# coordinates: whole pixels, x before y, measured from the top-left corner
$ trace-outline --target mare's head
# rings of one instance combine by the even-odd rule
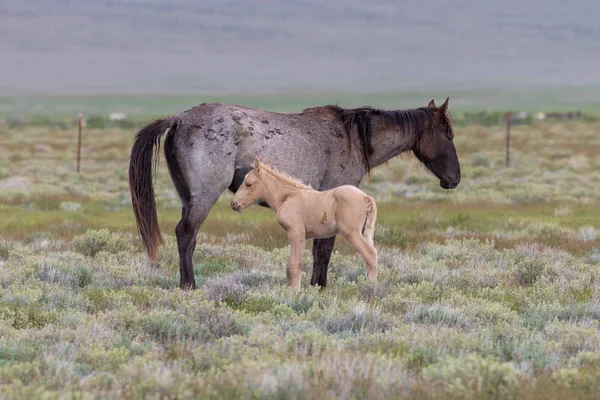
[[[253,204],[263,196],[264,186],[261,181],[262,175],[262,169],[266,166],[261,163],[258,157],[256,157],[254,163],[253,169],[247,174],[238,190],[235,194],[230,204],[232,209],[238,212],[242,212],[246,208]]]
[[[460,166],[453,140],[454,136],[452,123],[448,113],[448,106],[449,98],[439,107],[435,105],[434,100],[431,100],[428,107],[432,112],[431,124],[428,124],[417,138],[413,150],[415,155],[436,177],[440,179],[440,186],[445,189],[453,189],[457,187],[461,179]]]

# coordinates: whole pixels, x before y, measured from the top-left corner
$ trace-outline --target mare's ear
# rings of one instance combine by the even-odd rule
[[[268,167],[272,169],[272,161],[269,161],[267,165]]]
[[[428,108],[435,109],[437,108],[435,104],[434,99],[433,99],[429,102],[428,107]]]
[[[446,116],[446,115],[448,111],[449,99],[449,97],[447,97],[444,103],[438,108],[436,112],[438,115],[438,116],[442,117]]]

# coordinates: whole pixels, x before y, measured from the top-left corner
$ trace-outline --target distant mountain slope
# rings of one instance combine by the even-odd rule
[[[600,13],[600,3],[590,0],[576,2],[578,7],[559,0],[545,1],[462,2],[445,0],[406,3],[392,0],[303,1],[247,0],[1,0],[0,5],[0,89],[3,93],[20,92],[177,92],[216,91],[231,92],[288,90],[292,89],[366,91],[437,86],[517,86],[525,84],[600,84],[600,29],[596,21]]]

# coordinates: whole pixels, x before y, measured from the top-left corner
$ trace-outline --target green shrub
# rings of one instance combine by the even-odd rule
[[[437,351],[433,348],[429,346],[417,345],[411,349],[407,357],[406,361],[408,368],[413,368],[419,370],[438,361],[439,357]]]
[[[9,251],[11,247],[10,243],[9,242],[4,240],[0,240],[0,260],[7,260],[9,255]]]
[[[374,300],[378,300],[385,299],[393,288],[389,281],[384,280],[377,283],[373,283],[367,280],[363,277],[361,277],[358,287],[360,296],[363,300],[368,302]]]
[[[464,313],[459,310],[455,310],[443,304],[437,303],[429,305],[418,304],[409,306],[403,320],[407,323],[413,323],[437,325],[452,327],[467,327],[472,326],[472,322]]]
[[[90,115],[90,116],[86,118],[86,123],[87,127],[94,129],[104,129],[108,123],[108,119],[106,117],[98,115]]]
[[[235,271],[235,267],[232,262],[229,256],[217,255],[219,256],[211,256],[207,259],[200,263],[195,265],[193,270],[197,280],[197,285],[203,285],[208,278],[219,274],[223,274],[230,273]]]
[[[47,232],[41,232],[39,231],[27,236],[25,239],[25,243],[31,243],[48,240],[51,240],[52,236],[51,233]]]
[[[131,129],[136,127],[137,126],[135,122],[131,120],[127,119],[119,121],[118,120],[118,124],[119,128],[124,129]]]
[[[581,351],[574,357],[569,360],[569,365],[581,368],[584,367],[600,367],[600,350],[594,352],[586,351]]]
[[[222,302],[224,301],[229,305],[234,308],[238,305],[246,300],[248,296],[248,289],[245,285],[238,283],[232,276],[221,276],[207,280],[203,287],[208,299],[212,301]]]
[[[92,273],[89,268],[82,266],[77,269],[75,273],[75,279],[76,283],[79,288],[83,288],[91,284],[92,280]]]
[[[266,296],[254,295],[250,295],[247,299],[237,304],[233,305],[226,301],[227,304],[231,307],[248,312],[251,314],[256,314],[269,311],[273,309],[276,303],[270,298]]]
[[[521,188],[510,191],[509,198],[512,204],[529,204],[544,203],[549,201],[550,195],[549,190],[544,188],[532,187],[526,188]]]
[[[23,362],[19,363],[15,362],[10,362],[0,367],[0,382],[3,384],[13,384],[17,386],[20,386],[24,384],[32,384],[38,382],[41,377],[40,365],[40,361],[31,361],[29,362]]]
[[[106,229],[101,229],[99,230],[89,230],[84,234],[75,237],[72,242],[73,248],[78,252],[86,256],[92,257],[102,251],[115,254],[120,252],[132,250],[132,246],[126,239],[111,233]]]
[[[237,282],[249,288],[253,288],[271,287],[275,285],[279,284],[282,278],[269,273],[254,271],[236,271],[231,275],[234,275]]]
[[[111,301],[112,291],[99,288],[87,288],[84,292],[85,296],[89,302],[89,306],[87,311],[91,313],[96,313],[104,310],[110,307]]]
[[[274,316],[275,318],[280,319],[290,319],[294,317],[296,315],[294,310],[289,306],[285,304],[277,304],[275,303],[272,307],[270,311],[270,314]]]
[[[298,315],[305,313],[315,306],[319,307],[321,303],[320,299],[312,293],[301,293],[300,295],[285,299],[284,303],[291,307]]]
[[[19,302],[5,302],[0,304],[0,320],[7,321],[9,325],[16,329],[37,328],[41,328],[58,320],[58,312],[51,310],[47,310],[35,304],[27,304]]]
[[[38,355],[38,346],[27,342],[21,343],[10,343],[0,344],[0,367],[10,361],[16,361],[23,362],[34,361]]]
[[[347,347],[351,350],[357,350],[362,353],[369,353],[381,355],[388,357],[405,357],[410,352],[411,348],[403,342],[403,338],[396,335],[392,332],[382,332],[371,334],[357,335],[354,341],[347,341]]]
[[[588,398],[597,398],[597,395],[600,391],[600,368],[577,368],[568,367],[564,368],[560,368],[552,372],[551,377],[552,381],[561,388],[565,388],[577,392],[589,393],[592,396]]]
[[[385,176],[381,173],[378,172],[376,173],[371,174],[369,181],[369,183],[373,183],[373,184],[385,182]]]
[[[323,335],[322,331],[318,330],[313,327],[306,327],[301,331],[288,331],[283,338],[283,353],[286,354],[296,356],[314,356],[331,349],[335,342],[329,335]]]
[[[211,341],[219,338],[242,334],[243,330],[241,326],[236,321],[231,311],[224,307],[216,308],[208,304],[200,304],[194,311],[194,315],[186,315],[170,310],[152,310],[148,313],[140,317],[141,320],[139,324],[144,332],[148,334],[153,338],[163,341],[188,339],[195,339],[203,341]]]
[[[371,308],[367,308],[364,303],[360,303],[351,310],[341,314],[335,313],[332,315],[325,315],[318,320],[317,324],[324,331],[328,333],[359,333],[364,331],[369,332],[384,332],[390,328],[389,322],[376,310]]]
[[[407,185],[415,185],[424,184],[430,181],[431,178],[429,176],[421,175],[409,175],[405,177],[404,182]]]
[[[175,312],[170,310],[152,310],[142,318],[141,326],[143,331],[155,339],[164,340],[170,338],[184,338],[194,334],[195,327],[191,321],[184,321],[182,317]]]
[[[476,167],[484,167],[488,168],[491,166],[491,162],[489,157],[484,155],[476,155],[472,158],[471,165],[471,166]]]
[[[377,225],[375,230],[374,241],[377,245],[384,245],[402,248],[406,247],[407,241],[407,236],[404,228],[397,226]]]
[[[130,351],[126,347],[105,348],[105,346],[99,343],[93,343],[89,348],[83,347],[79,354],[78,361],[90,365],[94,370],[105,371],[117,371],[121,365],[125,364],[130,359],[131,355]]]
[[[4,165],[1,165],[0,163],[0,180],[2,180],[11,176],[11,171],[9,167]]]
[[[449,357],[424,368],[422,374],[425,379],[440,386],[445,393],[456,398],[470,397],[475,394],[482,395],[492,398],[505,399],[509,394],[519,383],[519,375],[510,363],[501,363],[493,359],[484,358],[476,354],[472,354],[462,358],[455,358]]]
[[[583,113],[580,118],[581,121],[590,123],[599,121],[600,119],[597,115],[590,114],[586,113]]]
[[[208,341],[231,336],[244,334],[244,329],[242,325],[237,322],[233,314],[227,308],[221,307],[216,308],[216,307],[205,305],[198,308],[196,316],[198,322],[203,331],[201,336],[203,340]]]
[[[69,201],[62,201],[59,206],[59,210],[68,212],[72,212],[81,210],[82,206],[80,203],[73,202]]]
[[[545,266],[543,260],[537,257],[521,257],[516,260],[515,265],[513,272],[516,279],[521,285],[526,286],[531,286],[538,280],[545,270]]]

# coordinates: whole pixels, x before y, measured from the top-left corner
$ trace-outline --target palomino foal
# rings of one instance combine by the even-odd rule
[[[368,279],[375,282],[377,273],[377,252],[374,246],[373,239],[377,210],[374,199],[355,187],[347,185],[321,192],[313,189],[263,163],[256,157],[253,168],[246,176],[242,184],[231,201],[231,208],[239,213],[260,199],[266,202],[268,206],[276,211],[279,224],[287,232],[291,250],[286,270],[288,282],[288,286],[300,290],[302,255],[306,239],[313,238],[326,238],[334,236],[339,233],[356,248],[366,263]]]

